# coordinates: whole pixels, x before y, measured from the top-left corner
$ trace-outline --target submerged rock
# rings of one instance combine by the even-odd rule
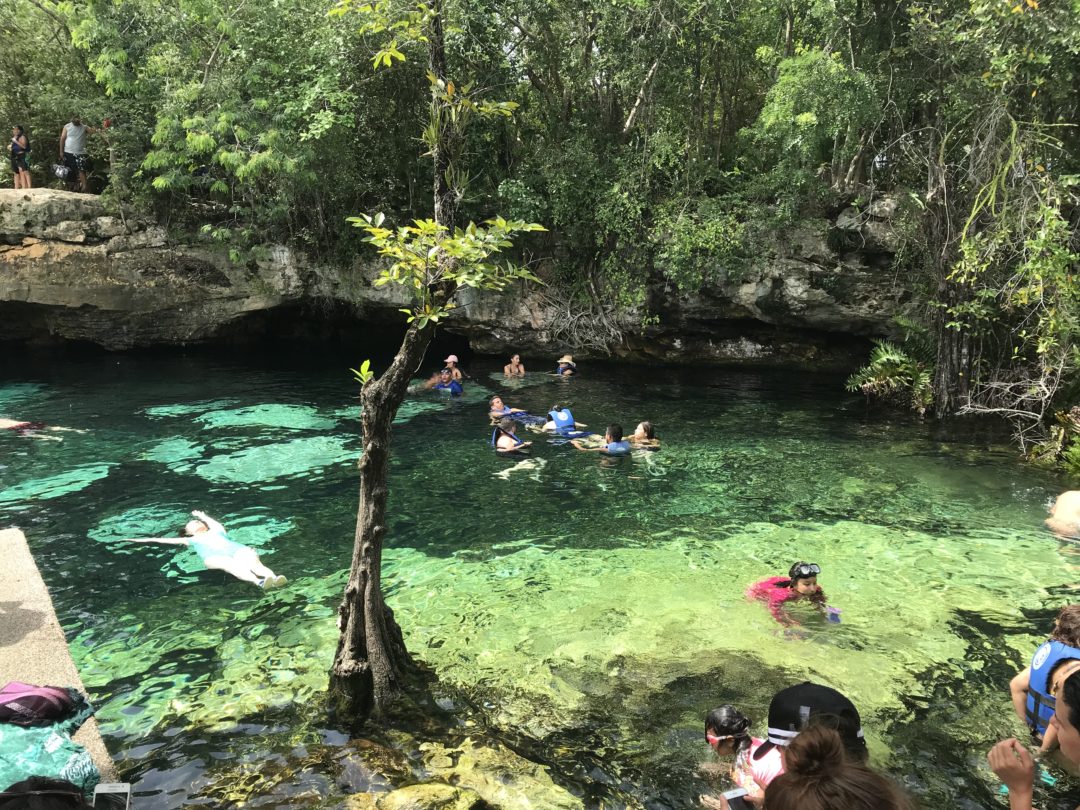
[[[493,806],[472,790],[443,783],[432,782],[404,787],[377,799],[374,806],[378,810],[496,810]]]

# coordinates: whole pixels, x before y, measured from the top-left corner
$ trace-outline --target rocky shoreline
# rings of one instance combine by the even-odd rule
[[[359,256],[350,267],[321,265],[285,245],[268,245],[253,258],[232,262],[227,249],[190,238],[180,239],[155,222],[116,212],[100,197],[50,189],[17,190],[0,190],[0,340],[21,342],[84,341],[112,350],[228,341],[238,332],[280,329],[284,317],[294,333],[304,334],[306,322],[398,323],[401,291],[373,287],[374,268]],[[624,339],[608,349],[617,360],[692,363],[794,363],[813,366],[846,366],[863,359],[867,339],[894,334],[894,320],[907,301],[891,266],[898,239],[891,225],[896,203],[882,198],[861,211],[849,207],[834,218],[802,221],[737,271],[715,273],[721,280],[686,295],[668,287],[649,289],[649,324],[642,326],[642,312],[626,311],[615,314]],[[500,295],[467,290],[445,328],[479,353],[501,354],[528,346],[529,354],[573,351],[579,357],[604,356],[609,351],[571,344],[567,321],[578,316],[571,307],[561,306],[544,286],[523,284]]]

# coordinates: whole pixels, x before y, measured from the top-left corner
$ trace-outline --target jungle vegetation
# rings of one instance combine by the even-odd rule
[[[1021,443],[1040,458],[1080,458],[1069,408],[1078,388],[1078,181],[1080,177],[1080,0],[609,0],[602,2],[449,0],[441,10],[451,79],[477,96],[514,104],[514,115],[478,116],[455,149],[462,167],[448,181],[460,222],[485,221],[496,211],[511,222],[542,223],[548,230],[522,241],[522,260],[545,257],[534,269],[575,327],[566,342],[601,349],[620,339],[630,311],[639,324],[653,318],[648,291],[692,290],[740,272],[762,243],[800,219],[893,198],[903,239],[894,272],[913,303],[896,335],[850,383],[854,389],[891,396],[938,417],[983,410],[1012,420]],[[347,217],[380,210],[394,223],[434,216],[433,165],[422,146],[431,117],[426,43],[358,23],[356,16],[299,0],[1,0],[0,116],[28,128],[41,181],[61,127],[75,111],[91,124],[110,123],[91,146],[108,195],[121,205],[152,209],[162,220],[227,244],[239,254],[269,240],[287,240],[324,259],[345,259],[363,248]],[[370,0],[370,10],[390,18],[392,0]]]

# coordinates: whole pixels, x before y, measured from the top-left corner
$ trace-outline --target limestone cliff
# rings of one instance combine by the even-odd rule
[[[347,304],[350,317],[393,320],[403,300],[399,291],[372,287],[373,268],[315,266],[288,248],[277,245],[260,252],[268,258],[234,263],[223,250],[194,241],[174,242],[157,223],[112,215],[99,197],[45,189],[0,191],[0,339],[28,340],[47,336],[93,342],[111,349],[211,340],[245,316],[320,301]],[[617,357],[682,361],[787,360],[826,362],[838,359],[852,336],[864,338],[891,333],[894,316],[904,304],[890,268],[897,241],[890,224],[896,206],[882,199],[860,212],[850,208],[831,221],[804,222],[739,267],[719,268],[712,283],[691,294],[660,286],[648,292],[648,323],[642,327],[644,310],[616,313],[614,324],[626,337],[609,347]],[[501,295],[467,292],[445,328],[466,337],[474,350],[495,353],[527,348],[529,353],[570,351],[582,356],[605,353],[598,345],[583,344],[574,326],[596,315],[561,301],[550,289],[523,284]]]
[[[271,261],[238,265],[229,261],[226,251],[201,246],[171,244],[164,227],[138,219],[112,217],[98,196],[34,188],[28,191],[0,190],[0,339],[29,339],[46,335],[97,343],[109,349],[194,342],[212,337],[227,323],[246,314],[298,301],[304,289],[286,249],[275,250]]]

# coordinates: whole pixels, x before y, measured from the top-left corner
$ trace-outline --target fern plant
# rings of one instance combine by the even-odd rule
[[[908,406],[923,416],[932,404],[933,400],[932,370],[903,348],[887,340],[877,340],[868,364],[853,374],[846,383],[847,390]]]

